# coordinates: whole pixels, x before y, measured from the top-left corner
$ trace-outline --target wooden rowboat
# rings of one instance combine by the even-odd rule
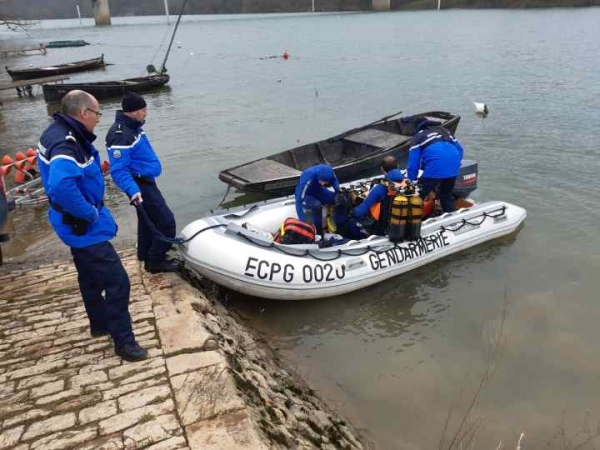
[[[461,116],[446,112],[434,111],[393,119],[401,113],[388,116],[370,124],[350,130],[333,137],[294,148],[224,170],[219,173],[220,180],[242,191],[261,192],[282,195],[293,193],[303,170],[318,164],[328,164],[333,167],[339,182],[345,182],[369,175],[373,171],[377,171],[383,158],[390,155],[394,156],[401,162],[406,159],[415,128],[424,118],[438,122],[452,133],[456,131]]]
[[[47,102],[55,102],[60,101],[65,94],[72,90],[82,90],[88,92],[98,99],[123,96],[124,92],[145,92],[165,85],[169,80],[169,76],[165,73],[158,73],[142,77],[132,78],[116,81],[93,82],[83,83],[70,83],[44,84],[43,89],[44,97]]]
[[[44,67],[21,69],[10,69],[6,66],[6,70],[12,79],[16,81],[19,80],[35,79],[64,74],[85,71],[100,68],[105,66],[104,55],[100,57],[81,61],[80,61]]]

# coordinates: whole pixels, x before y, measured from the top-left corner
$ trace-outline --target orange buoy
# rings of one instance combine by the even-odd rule
[[[289,53],[285,52],[284,52],[282,56],[284,60],[288,60],[290,56]]]
[[[0,167],[0,177],[8,176],[10,173],[12,169],[12,165],[3,165],[1,166]]]
[[[36,149],[30,148],[26,151],[26,156],[28,157],[32,157],[37,155]]]
[[[106,174],[109,172],[110,168],[110,164],[108,160],[104,160],[101,165],[101,169],[104,174]]]
[[[15,157],[16,161],[21,161],[25,159],[26,157],[24,153],[20,151],[19,150],[16,154],[15,152]]]
[[[8,155],[4,155],[1,161],[2,164],[5,165],[9,165],[13,163],[13,162],[12,158]]]

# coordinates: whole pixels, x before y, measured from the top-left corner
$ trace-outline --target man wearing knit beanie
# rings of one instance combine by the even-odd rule
[[[122,100],[122,110],[116,112],[116,118],[106,137],[106,145],[109,156],[111,177],[123,192],[130,198],[131,202],[143,208],[147,217],[142,217],[138,210],[138,245],[137,249],[138,259],[145,262],[145,270],[152,273],[178,271],[178,263],[166,259],[166,254],[171,247],[170,244],[156,238],[147,223],[148,217],[159,231],[167,237],[174,238],[176,231],[175,219],[156,183],[156,179],[160,176],[162,169],[161,164],[146,134],[142,128],[147,114],[147,104],[143,97],[134,93],[126,93]]]

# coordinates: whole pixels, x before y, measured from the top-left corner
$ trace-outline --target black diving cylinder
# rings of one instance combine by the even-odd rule
[[[406,233],[406,228],[407,224],[409,203],[407,197],[403,195],[396,195],[392,201],[390,214],[389,233],[389,239],[391,242],[398,243],[403,241]]]
[[[419,194],[413,194],[408,197],[408,216],[405,240],[414,241],[419,239],[421,234],[421,227],[424,203]]]

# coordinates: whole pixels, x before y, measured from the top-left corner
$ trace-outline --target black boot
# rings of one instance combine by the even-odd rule
[[[142,348],[137,342],[133,342],[122,346],[115,349],[115,353],[123,359],[127,361],[138,361],[146,359],[148,357],[148,353],[146,349]]]
[[[146,261],[144,267],[147,272],[154,274],[158,273],[171,272],[179,272],[179,262],[171,260],[164,260],[162,261]]]

